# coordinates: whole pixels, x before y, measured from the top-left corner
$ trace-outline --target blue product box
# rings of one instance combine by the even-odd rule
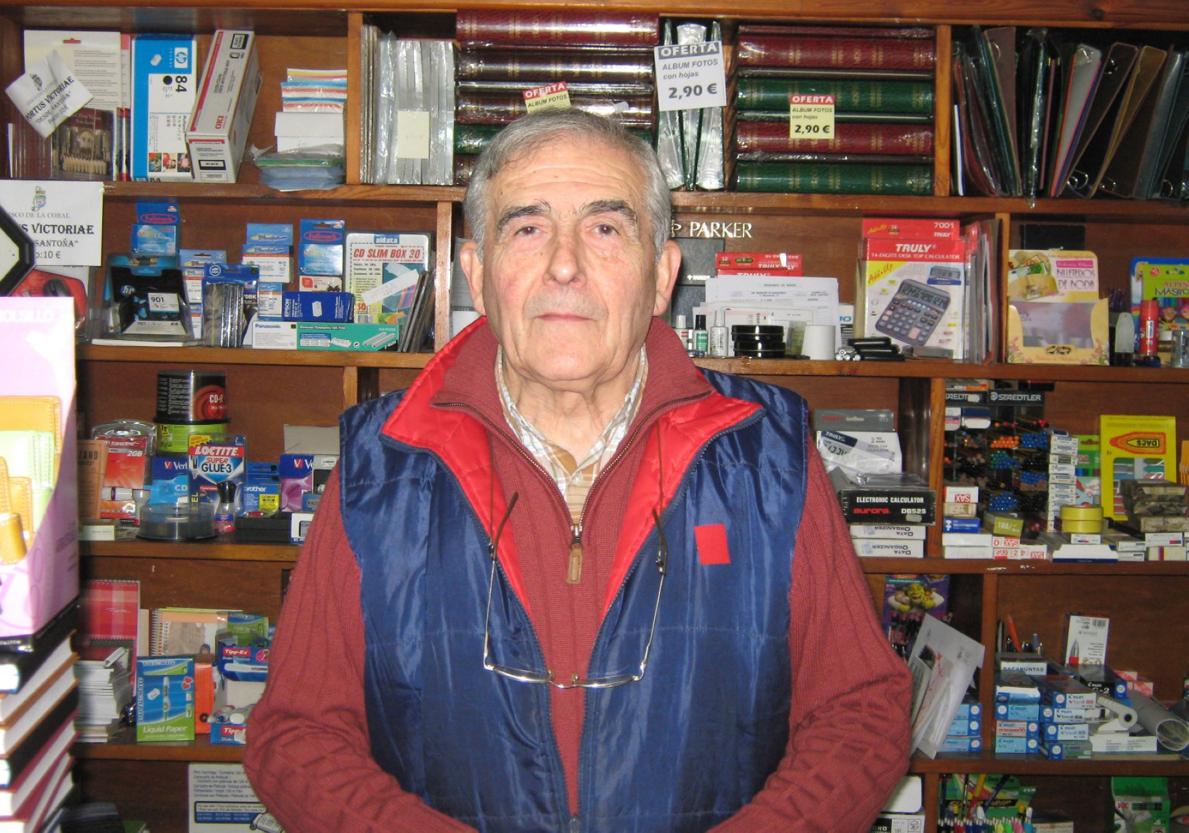
[[[131,49],[131,174],[133,180],[192,181],[193,169],[185,133],[196,99],[197,83],[197,43],[194,35],[138,34],[133,37]]]
[[[346,221],[339,219],[304,219],[300,221],[297,249],[297,263],[300,285],[301,290],[342,290],[346,229]],[[324,277],[330,280],[317,280]]]
[[[994,750],[996,754],[1036,754],[1039,750],[1039,740],[1037,736],[1025,737],[1007,737],[996,735]]]
[[[995,707],[996,720],[1021,721],[1039,721],[1041,716],[1041,709],[1039,703],[1010,702],[996,702]]]
[[[163,505],[174,506],[188,502],[189,498],[190,476],[188,456],[183,454],[153,455],[150,460],[150,490],[148,500],[149,505]]]
[[[136,660],[136,741],[194,741],[195,679],[194,657],[172,656],[141,657]]]
[[[1126,681],[1110,668],[1103,665],[1084,665],[1073,668],[1064,669],[1086,686],[1111,698],[1125,702],[1129,702],[1129,693]]]
[[[287,291],[282,294],[282,319],[288,321],[323,322],[335,322],[344,323],[353,321],[354,309],[354,296],[349,292]]]
[[[242,487],[243,497],[242,514],[247,515],[271,515],[280,510],[280,491],[279,468],[275,463],[260,461],[248,461],[245,468],[245,479]]]
[[[290,250],[294,241],[292,224],[282,223],[258,223],[250,222],[246,224],[245,239],[245,246],[284,247]]]
[[[1084,723],[1091,719],[1097,710],[1062,708],[1054,707],[1050,705],[1042,704],[1040,719],[1044,723],[1069,724]]]
[[[131,250],[134,254],[174,256],[178,254],[178,243],[180,223],[180,209],[175,198],[156,201],[137,201],[135,208],[136,219],[132,225]]]
[[[982,531],[981,520],[977,518],[957,518],[945,517],[943,520],[943,532],[967,532],[976,533]]]
[[[1041,687],[1042,700],[1046,703],[1055,707],[1064,708],[1093,708],[1097,702],[1097,692],[1075,679],[1063,674],[1054,674],[1036,679]]]
[[[981,751],[982,747],[982,739],[978,736],[946,736],[938,748],[938,752],[949,753],[964,753]]]
[[[960,703],[954,719],[957,720],[964,720],[981,719],[982,713],[981,703],[974,701],[965,701]]]
[[[1045,757],[1051,760],[1064,760],[1064,748],[1062,744],[1056,741],[1042,741],[1039,745],[1039,751]]]
[[[997,720],[995,731],[997,737],[1040,737],[1040,725],[1037,721],[1021,720]]]
[[[215,282],[236,282],[243,285],[244,306],[253,307],[257,306],[258,273],[257,267],[241,264],[205,263],[203,267],[203,286]]]
[[[132,224],[131,229],[131,250],[134,254],[175,256],[178,251],[178,228],[174,226],[163,226],[147,224]]]
[[[214,719],[210,724],[210,743],[214,745],[247,745],[247,724],[241,723],[220,722]]]
[[[1090,732],[1088,723],[1073,723],[1067,724],[1041,723],[1041,736],[1043,741],[1089,740]]]
[[[947,729],[947,736],[968,737],[981,735],[981,721],[977,719],[967,720],[955,719]]]

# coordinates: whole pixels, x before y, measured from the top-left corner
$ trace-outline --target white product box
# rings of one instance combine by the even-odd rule
[[[262,349],[284,349],[293,350],[297,349],[297,322],[273,321],[256,320],[253,326],[253,348]]]
[[[375,233],[353,232],[346,235],[344,289],[355,296],[355,321],[362,323],[400,323],[405,320],[411,308],[420,274],[429,269],[432,255],[430,235],[422,233]]]
[[[239,165],[242,159],[256,101],[262,80],[253,32],[244,30],[219,30],[214,33],[202,76],[197,101],[186,133],[196,180],[206,182],[235,182]]]
[[[345,136],[344,125],[344,114],[338,113],[295,112],[279,112],[275,114],[274,128],[278,151],[323,145],[343,145]]]

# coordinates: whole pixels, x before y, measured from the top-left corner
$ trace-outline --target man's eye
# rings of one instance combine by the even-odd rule
[[[618,230],[617,227],[609,223],[600,223],[595,225],[595,232],[600,236],[612,236],[618,234]]]
[[[513,233],[514,236],[532,236],[539,231],[538,227],[531,225],[524,225],[526,226],[521,226],[515,229]]]

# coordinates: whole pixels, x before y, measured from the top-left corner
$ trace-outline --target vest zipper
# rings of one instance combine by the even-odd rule
[[[571,523],[571,539],[566,576],[566,582],[570,584],[577,584],[581,582],[583,563],[583,548],[581,540],[582,530],[582,523]]]
[[[571,816],[569,823],[569,833],[580,833],[581,824],[578,816]]]

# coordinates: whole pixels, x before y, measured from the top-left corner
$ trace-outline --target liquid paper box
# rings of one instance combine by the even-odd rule
[[[137,659],[136,692],[136,741],[193,741],[195,733],[194,717],[195,711],[195,666],[193,657],[183,656],[141,657]]]
[[[193,36],[142,34],[134,37],[132,43],[131,167],[133,180],[191,181],[193,177],[192,161],[186,144],[186,130],[196,97],[196,77],[197,43]]]
[[[262,80],[253,31],[215,30],[202,75],[197,102],[186,134],[195,168],[194,179],[204,182],[235,182]]]

